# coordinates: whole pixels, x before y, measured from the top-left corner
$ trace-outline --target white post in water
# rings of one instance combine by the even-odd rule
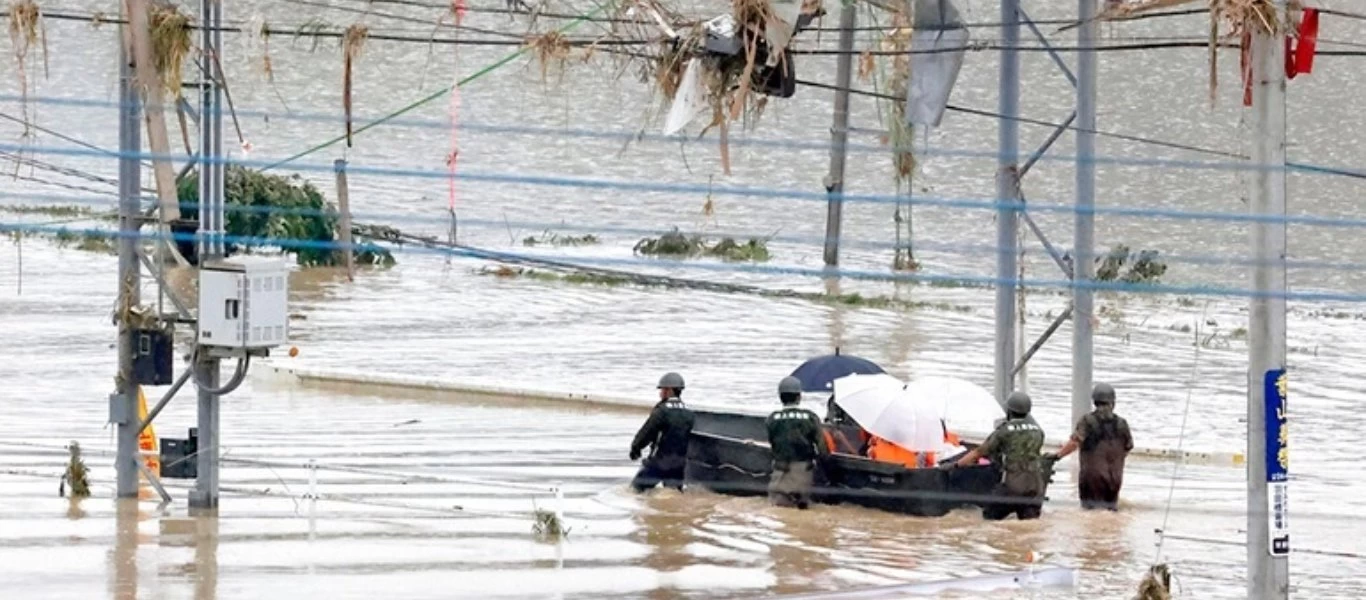
[[[309,507],[309,541],[315,540],[316,536],[316,507],[318,495],[317,488],[317,468],[315,459],[310,459],[308,463],[309,479],[308,497]]]
[[[997,256],[995,364],[995,397],[1002,405],[1014,387],[1016,309],[1016,286],[1012,283],[1017,276],[1017,259],[1016,250],[1018,230],[1019,174],[1018,165],[1019,127],[1018,118],[1020,83],[1020,61],[1017,49],[1020,35],[1019,0],[1001,0],[1001,42],[1004,48],[1000,53],[999,94],[999,167],[996,178],[997,187],[996,202],[1000,204],[997,217]]]
[[[1094,205],[1096,181],[1094,156],[1096,143],[1098,58],[1094,48],[1098,35],[1097,0],[1079,0],[1078,63],[1076,98],[1077,121],[1075,179],[1075,214],[1073,263],[1072,366],[1072,424],[1077,422],[1091,409],[1090,394],[1093,383],[1093,290],[1087,287],[1094,278]]]
[[[1286,161],[1286,89],[1284,27],[1287,22],[1287,0],[1274,0],[1276,31],[1266,32],[1255,22],[1251,48],[1252,124],[1250,211],[1254,217],[1265,218],[1253,224],[1250,241],[1255,263],[1252,280],[1254,289],[1250,304],[1249,341],[1247,471],[1247,514],[1248,598],[1255,600],[1289,599],[1289,540],[1286,518],[1286,491],[1287,483],[1285,402],[1286,326],[1286,251],[1287,245],[1285,165]]]

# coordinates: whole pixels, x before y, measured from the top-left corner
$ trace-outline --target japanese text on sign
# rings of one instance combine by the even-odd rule
[[[1266,469],[1267,482],[1285,481],[1288,477],[1288,425],[1287,402],[1287,383],[1285,369],[1267,371],[1265,378],[1265,389]]]
[[[1287,384],[1285,369],[1266,371],[1264,383],[1266,444],[1266,475],[1268,483],[1268,509],[1269,551],[1272,556],[1286,556],[1290,554],[1288,516],[1288,437]]]

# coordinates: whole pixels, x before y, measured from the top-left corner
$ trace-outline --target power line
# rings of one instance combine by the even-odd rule
[[[894,56],[951,53],[964,49],[975,52],[1010,50],[1032,52],[1102,52],[1197,48],[1206,50],[1211,44],[1205,39],[1194,37],[1186,38],[1158,37],[1135,43],[1104,44],[1095,46],[1023,45],[1006,45],[997,41],[977,39],[968,43],[965,48],[951,48],[904,50],[857,49],[851,53],[862,56]],[[476,39],[370,33],[366,39],[393,42],[462,46],[512,47],[525,45],[537,36],[531,32],[521,34],[447,24],[449,27],[510,39]],[[318,24],[306,23],[293,28],[262,26],[257,33],[268,35],[336,39],[342,39],[346,34],[342,28],[332,31],[321,28]],[[572,47],[605,47],[648,46],[660,43],[660,39],[597,39],[563,39],[558,41]],[[126,20],[106,17],[98,13],[82,14],[45,12],[40,16],[56,20],[126,24]],[[330,9],[426,23],[417,19],[325,4],[308,0],[287,0],[294,3]],[[797,55],[836,56],[851,52],[826,48],[804,48],[793,46],[787,52]],[[1315,55],[1333,57],[1366,57],[1366,50],[1340,50],[1318,49]],[[213,28],[217,31],[232,33],[247,33],[246,27],[227,25]],[[1226,49],[1241,49],[1240,43],[1220,42],[1216,46]],[[1353,42],[1320,40],[1320,44],[1359,45]],[[650,22],[625,20],[631,23],[650,26]],[[204,26],[189,24],[191,30],[202,30]],[[0,12],[0,18],[10,17],[9,12]],[[601,22],[594,19],[585,19],[584,22]],[[559,14],[558,18],[568,18],[572,16]],[[881,32],[888,28],[871,28]],[[825,28],[835,32],[839,28]]]
[[[580,129],[506,125],[491,125],[463,122],[456,128],[485,133],[566,136],[627,141],[686,142],[692,140],[690,136],[679,134],[672,135],[646,134],[640,131],[603,131]],[[1214,163],[1177,160],[1103,157],[1091,159],[1098,164],[1208,169],[1253,170],[1260,168],[1237,162]],[[1099,135],[1153,145],[1246,161],[1248,156],[1233,153],[1106,131],[1095,131]],[[747,136],[731,140],[731,146],[753,146],[792,149],[826,150],[830,142],[812,142],[752,137]],[[1289,161],[1287,168],[1297,171],[1366,179],[1366,172],[1346,168]],[[291,113],[280,115],[266,111],[238,110],[238,115],[342,123],[344,117],[327,114]],[[917,155],[962,158],[997,158],[999,153],[934,147],[920,150]],[[35,97],[25,99],[33,103],[108,108],[117,108],[117,104],[104,100]],[[386,122],[398,126],[424,127],[448,130],[451,125],[447,121],[393,118]],[[1081,131],[1079,127],[1024,117],[1014,117],[1016,121],[1044,127]],[[892,152],[895,148],[879,144],[850,144],[849,148],[855,151],[881,153]],[[949,105],[948,110],[998,119],[1005,118],[992,111]],[[853,89],[854,94],[892,100],[891,95]],[[836,88],[827,84],[798,80],[799,84],[826,89]],[[21,96],[0,95],[0,101],[21,101]],[[1071,161],[1072,157],[1044,156],[1043,160]],[[884,131],[853,128],[858,132],[885,134]],[[376,123],[358,119],[368,127]]]
[[[360,175],[403,177],[437,180],[455,179],[465,181],[518,184],[579,189],[598,189],[645,192],[704,194],[760,198],[825,201],[825,193],[802,190],[745,186],[723,186],[673,183],[653,181],[626,181],[577,177],[533,175],[495,171],[450,173],[444,170],[404,169],[400,168],[351,166],[347,172]],[[1101,215],[1247,223],[1266,223],[1347,228],[1366,227],[1366,219],[1350,219],[1295,215],[1255,215],[1239,212],[1190,211],[1161,208],[1095,207],[1085,212]],[[845,201],[881,204],[903,204],[909,201],[929,206],[998,211],[1006,207],[1037,212],[1075,213],[1079,210],[1071,203],[1050,204],[1033,201],[1026,203],[988,199],[915,196],[909,199],[901,195],[846,193]],[[211,162],[257,168],[264,164],[278,164],[254,160],[219,159]],[[335,165],[302,163],[295,168],[304,171],[332,173]],[[81,150],[51,149],[50,153],[80,156],[90,153]],[[139,157],[156,156],[146,153],[128,153]],[[1267,167],[1244,167],[1251,170],[1265,170]],[[0,152],[9,148],[0,144]]]

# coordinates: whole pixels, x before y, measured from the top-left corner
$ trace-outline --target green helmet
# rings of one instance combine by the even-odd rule
[[[1115,403],[1116,395],[1114,388],[1110,385],[1105,383],[1100,383],[1095,385],[1091,396],[1094,404],[1108,404],[1112,405]]]
[[[782,379],[778,386],[778,394],[800,394],[802,391],[802,383],[797,377],[789,376]]]
[[[675,372],[669,372],[662,376],[657,387],[661,389],[665,388],[678,389],[683,389],[685,386],[684,381],[681,375]]]
[[[1032,407],[1032,403],[1031,399],[1027,393],[1020,391],[1015,391],[1010,394],[1006,401],[1006,407],[1007,411],[1021,415],[1027,416],[1030,412]]]

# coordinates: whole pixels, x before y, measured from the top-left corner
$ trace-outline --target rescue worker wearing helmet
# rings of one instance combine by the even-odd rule
[[[993,494],[1002,500],[983,507],[983,517],[989,520],[1002,520],[1015,513],[1021,520],[1038,518],[1041,514],[1042,498],[1045,484],[1040,454],[1046,437],[1043,430],[1029,415],[1032,404],[1030,397],[1023,392],[1016,391],[1010,394],[1006,403],[1007,419],[998,426],[985,442],[956,461],[946,463],[940,467],[947,470],[974,465],[985,455],[1001,472],[1002,479]]]
[[[695,415],[682,403],[681,394],[685,386],[682,376],[671,371],[661,378],[658,385],[660,399],[632,441],[629,456],[632,461],[640,459],[642,452],[648,445],[652,448],[649,456],[642,461],[642,466],[632,481],[633,488],[638,492],[644,492],[660,484],[682,490],[689,440],[695,421]]]
[[[1102,508],[1117,511],[1117,503],[1122,484],[1126,458],[1133,448],[1133,440],[1127,421],[1114,413],[1116,395],[1113,387],[1102,382],[1093,388],[1092,398],[1095,409],[1077,422],[1071,437],[1055,456],[1060,460],[1080,448],[1080,465],[1078,481],[1079,496],[1084,509]]]
[[[802,397],[800,380],[789,376],[780,381],[778,388],[779,397],[783,407],[770,415],[766,421],[769,442],[773,457],[772,473],[768,489],[769,499],[774,505],[804,509],[809,507],[814,479],[816,457],[827,455],[827,447],[822,437],[821,420],[814,412],[798,407]]]

